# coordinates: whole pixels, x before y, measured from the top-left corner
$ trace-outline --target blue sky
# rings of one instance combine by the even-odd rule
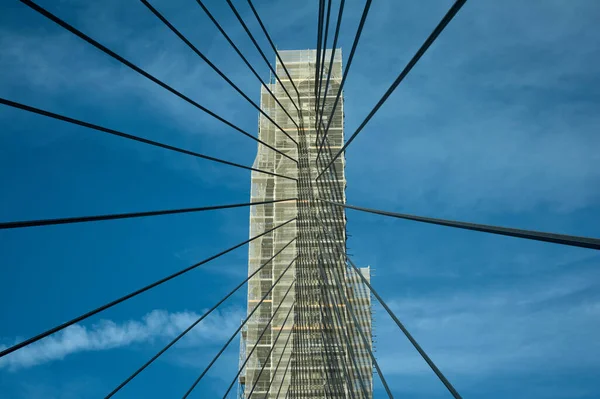
[[[600,91],[600,47],[596,25],[600,15],[600,3],[594,0],[481,1],[469,2],[348,150],[348,203],[396,211],[587,236],[600,237]],[[373,284],[465,398],[594,398],[599,396],[600,344],[599,255],[593,251],[417,224],[349,211],[349,250],[358,264],[374,267]],[[0,345],[10,345],[248,238],[248,209],[238,209],[207,213],[0,232]],[[130,142],[4,107],[0,109],[0,221],[184,207],[249,200],[249,173]],[[250,166],[257,145],[129,70],[17,2],[3,2],[0,17],[0,96]],[[247,250],[241,250],[106,312],[68,331],[0,362],[0,398],[94,398],[103,395],[157,351],[179,329],[218,300],[247,274]],[[40,4],[214,111],[255,134],[258,114],[137,1],[47,1]],[[346,135],[352,133],[447,10],[450,1],[403,2],[380,0],[373,4],[345,90]],[[243,316],[245,292],[240,292],[198,330],[131,383],[118,397],[176,397],[183,393],[224,341]],[[444,398],[450,396],[380,308],[375,308],[377,354],[386,377],[399,398]],[[152,2],[248,94],[258,102],[260,86],[192,0]],[[280,49],[315,48],[317,2],[255,1]],[[219,398],[237,370],[237,341],[197,389],[196,397]],[[208,5],[266,80],[269,73],[230,11],[219,2]],[[364,2],[348,0],[340,38],[346,60]],[[266,50],[267,45],[244,1],[235,2]],[[376,385],[376,397],[384,397],[384,391]]]

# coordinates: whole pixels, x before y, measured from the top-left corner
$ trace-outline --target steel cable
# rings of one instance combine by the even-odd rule
[[[162,87],[197,108],[248,137],[264,145],[282,155],[296,162],[293,158],[271,146],[232,123],[173,88],[134,64],[98,42],[42,7],[30,0],[19,0],[23,3],[42,15],[90,44],[128,67],[148,79]]]
[[[0,351],[0,358],[1,358],[17,350],[29,345],[66,328],[112,307],[177,277],[213,260],[218,258],[236,249],[296,220],[296,217],[288,221],[240,243],[206,259],[161,279],[119,298],[57,326],[26,340]]]
[[[457,0],[449,10],[426,40],[399,75],[386,92],[348,140],[337,153],[321,173],[317,176],[317,180],[345,150],[362,130],[370,120],[385,102],[404,79],[437,38],[466,2],[466,0]]]

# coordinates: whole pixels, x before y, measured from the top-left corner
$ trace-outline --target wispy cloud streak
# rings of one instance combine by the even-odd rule
[[[541,371],[545,373],[596,368],[600,365],[597,354],[600,350],[596,336],[600,328],[600,299],[597,282],[598,272],[587,271],[565,274],[548,279],[531,280],[514,286],[485,286],[478,289],[449,288],[433,295],[396,298],[389,304],[439,366],[453,376],[474,378],[480,381],[496,373],[518,375],[528,372]],[[378,328],[377,346],[387,348],[381,355],[382,367],[385,373],[408,376],[427,375],[432,371],[405,342],[400,331],[390,322],[382,310],[377,310]]]
[[[78,325],[71,326],[63,331],[11,354],[0,360],[0,369],[7,369],[12,371],[62,359],[76,353],[108,350],[137,344],[161,342],[174,337],[199,318],[199,314],[187,311],[172,313],[162,310],[155,310],[145,315],[141,320],[131,320],[120,323],[108,320],[103,320],[89,327]],[[237,327],[242,316],[242,311],[236,309],[214,314],[204,320],[182,340],[181,344],[188,347],[208,344],[225,339]],[[0,345],[0,350],[8,347]]]

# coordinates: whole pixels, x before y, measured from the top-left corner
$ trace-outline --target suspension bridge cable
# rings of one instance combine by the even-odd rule
[[[44,226],[53,225],[81,223],[122,219],[157,216],[164,215],[209,211],[270,204],[279,202],[292,201],[297,199],[286,199],[234,204],[230,204],[188,208],[128,213],[87,216],[48,219],[5,222],[0,222],[0,230],[7,229]]]
[[[356,398],[354,386],[348,372],[349,368],[347,364],[344,356],[338,356],[337,360],[338,366],[344,373],[344,377],[346,378],[346,383],[348,387],[352,387],[352,389],[348,388],[350,392],[350,396],[354,399]],[[331,329],[336,329],[335,324],[333,321],[332,311],[329,311],[329,317],[331,326],[332,325]],[[329,344],[332,348],[336,346],[342,347],[342,345],[338,343],[334,343],[330,338]],[[354,371],[352,379],[356,380],[356,371]],[[361,391],[362,397],[365,398],[365,392]],[[339,304],[334,301],[333,306],[339,306]],[[348,346],[349,342],[346,342],[346,346]],[[341,358],[342,362],[340,364],[339,360]],[[340,334],[338,332],[338,341]],[[360,376],[357,378],[361,378]]]
[[[313,329],[317,329],[320,331],[321,345],[322,350],[319,350],[323,367],[321,369],[321,378],[325,383],[323,388],[327,397],[334,397],[333,392],[339,392],[343,391],[343,386],[339,380],[333,375],[332,370],[334,363],[330,352],[331,344],[331,331],[336,331],[335,326],[331,326],[330,318],[323,314],[323,310],[327,309],[324,304],[323,285],[322,281],[315,279],[315,272],[312,265],[320,264],[315,254],[311,253],[310,248],[317,242],[312,232],[312,223],[310,223],[310,215],[306,215],[306,211],[310,212],[310,207],[304,206],[303,219],[308,221],[304,230],[306,236],[305,248],[310,250],[305,253],[306,259],[306,266],[303,270],[303,275],[307,284],[304,285],[308,287],[308,299],[306,307],[308,314],[313,316],[307,322],[308,339],[314,342],[307,345],[306,352],[312,368],[320,368],[313,349],[317,343],[313,333]],[[327,330],[328,341],[325,336],[324,330]],[[310,394],[321,394],[311,390]],[[315,309],[319,309],[319,314],[315,313]],[[339,358],[337,363],[339,368]],[[327,355],[327,361],[324,359]],[[313,386],[314,382],[309,385]]]
[[[347,353],[351,354],[350,344],[349,340],[343,338],[338,327],[337,328],[331,310],[328,306],[322,306],[325,311],[324,320],[328,321],[329,334],[330,338],[328,343],[329,347],[343,347],[342,342],[346,342],[346,347]],[[333,296],[328,299],[324,292],[329,293],[329,289],[324,287],[328,284],[327,274],[324,270],[324,256],[323,252],[329,253],[323,250],[323,246],[319,244],[319,255],[316,261],[319,268],[321,280],[321,293],[322,297],[331,302],[331,307],[335,310],[339,327],[345,324],[339,321],[342,319],[339,313],[338,304]],[[333,366],[332,356],[337,362],[337,366],[343,373],[348,387],[353,386],[348,371],[349,368],[344,357],[338,353],[333,356],[326,350],[330,362]],[[312,239],[316,242],[323,243],[323,240],[313,234]],[[351,397],[355,399],[354,389],[349,389]],[[331,273],[335,273],[335,260],[330,261],[334,267]],[[341,285],[334,291],[340,296]],[[314,222],[310,222],[312,231],[315,226]],[[332,338],[336,338],[337,342],[334,344]],[[308,219],[314,221],[314,215]],[[363,397],[367,394],[362,390]],[[323,330],[321,332],[323,337]],[[333,378],[337,381],[337,378]]]
[[[370,380],[372,377],[371,371],[372,363],[368,362],[367,357],[363,356],[365,350],[361,350],[360,341],[357,342],[357,338],[354,334],[350,334],[350,338],[346,337],[346,342],[348,342],[350,347],[347,352],[350,354],[354,368],[354,380],[359,380],[362,396],[368,398],[365,387],[364,380]],[[340,281],[337,277],[341,272],[340,270],[333,270],[329,272],[335,277],[335,282],[339,288],[333,291],[333,294],[329,293],[331,301],[337,305],[334,308],[336,315],[338,321],[346,326],[350,324],[348,318],[341,315],[339,308],[344,305],[339,298],[347,298],[348,293],[343,291]],[[328,279],[325,272],[322,267],[323,279],[328,283]],[[335,266],[336,260],[331,261]],[[361,319],[364,319],[364,317],[361,312]],[[354,360],[358,358],[359,364]],[[330,284],[335,285],[332,281]],[[329,246],[328,248],[334,249]],[[335,299],[336,295],[338,299]],[[353,348],[356,348],[356,352]]]
[[[393,396],[385,378],[374,355],[368,342],[364,334],[361,326],[354,313],[354,310],[352,305],[345,296],[342,296],[345,305],[358,331],[364,346],[368,352],[373,364],[375,367],[382,383],[390,399],[393,399]],[[337,284],[341,286],[341,284],[337,276],[333,274]]]
[[[368,397],[364,383],[362,374],[356,362],[356,356],[352,347],[356,342],[353,335],[351,340],[346,329],[343,335],[337,330],[348,324],[344,323],[344,319],[341,315],[338,309],[339,305],[333,306],[332,302],[332,306],[335,312],[337,322],[339,327],[336,328],[335,323],[333,323],[333,318],[330,311],[329,319],[330,317],[332,328],[337,332],[338,344],[341,348],[341,342],[346,342],[346,349],[352,362],[354,372],[352,373],[353,377],[353,380],[358,380],[360,385],[363,398],[368,399]],[[354,396],[354,384],[350,382],[348,370],[350,368],[346,362],[343,356],[342,357],[344,370],[346,375],[347,383],[351,387],[352,396]],[[321,268],[322,279],[327,283],[327,277],[322,264],[320,264]],[[344,295],[339,293],[340,288],[337,288],[338,296],[342,296]],[[335,274],[335,272],[331,270],[331,274]]]
[[[261,109],[262,108],[247,95],[213,63],[194,45],[172,24],[154,7],[146,0],[139,0],[160,20],[195,53],[235,90],[248,102],[266,118],[278,129],[293,142],[297,143],[280,125],[265,112]]]
[[[322,221],[326,221],[330,220],[337,225],[336,231],[343,231],[345,227],[341,221],[344,220],[344,208],[335,207],[330,204],[327,204],[328,209],[321,218]],[[340,182],[337,178],[337,172],[335,164],[333,166],[333,173],[336,178],[332,181],[334,190],[330,190],[330,197],[335,200],[343,202],[344,198],[343,190],[340,186]],[[359,315],[361,322],[368,320],[365,313],[366,309],[359,307]],[[331,158],[331,152],[328,141],[326,140],[326,152]],[[319,187],[323,187],[323,181],[316,183]],[[367,362],[368,357],[365,356],[360,358]],[[337,249],[331,248],[331,250],[337,252]],[[322,164],[325,158],[321,158],[321,162]],[[338,240],[344,242],[343,237]],[[333,243],[332,239],[329,239],[329,242]],[[317,159],[317,166],[319,165],[319,161]],[[368,366],[372,366],[372,361]],[[319,190],[321,194],[323,190]],[[325,242],[327,242],[326,238]]]
[[[338,14],[332,47],[332,52],[329,64],[329,67],[326,82],[323,98],[323,102],[319,116],[318,114],[319,119],[318,128],[321,128],[325,106],[331,77],[331,73],[333,66],[338,39],[342,20],[343,13],[345,2],[345,0],[340,0],[340,4]]]
[[[320,333],[321,331],[321,339],[323,343],[323,349],[321,352],[322,361],[328,372],[328,380],[330,379],[337,383],[339,393],[344,390],[343,385],[336,373],[340,370],[344,370],[344,376],[346,380],[347,386],[351,385],[345,364],[342,365],[340,361],[340,356],[332,356],[331,350],[337,346],[341,347],[340,343],[334,343],[331,331],[337,331],[329,307],[336,305],[333,303],[323,303],[328,299],[324,292],[328,292],[324,285],[327,283],[322,280],[320,282],[321,290],[320,294],[321,300],[319,304],[321,308],[321,315],[322,319]],[[354,399],[355,397],[353,390],[350,390],[351,397]],[[323,353],[324,351],[328,361],[326,363]],[[327,330],[327,334],[323,332]],[[321,265],[321,263],[316,264]]]
[[[335,282],[339,288],[333,292],[335,294],[330,296],[330,300],[334,303],[338,304],[335,308],[337,314],[338,320],[341,320],[342,318],[339,313],[338,307],[341,302],[340,298],[346,299],[347,294],[341,292],[341,287],[343,287],[338,276],[339,270],[337,274],[335,268],[330,272],[335,278]],[[332,247],[334,244],[333,239],[326,236],[324,240],[322,239],[320,241],[330,245],[326,245],[327,249],[325,252],[330,257],[330,262],[335,266],[338,262],[333,255],[337,251]],[[327,274],[322,265],[321,267],[322,280],[323,279],[327,285],[328,283]],[[357,343],[354,335],[352,335],[352,344],[358,348],[361,346]],[[330,219],[334,221],[339,220],[336,215],[332,213],[332,219]],[[357,371],[359,374],[358,378],[362,379],[364,378],[361,372]],[[339,231],[345,227],[342,226],[336,226],[336,229]],[[326,216],[321,219],[324,221],[329,221],[329,217]],[[361,314],[361,319],[365,319],[364,318],[363,311]],[[362,366],[357,369],[362,370]],[[362,359],[365,361],[367,359]]]
[[[344,329],[345,342],[347,343],[347,349],[353,364],[355,372],[354,374],[358,380],[361,388],[361,392],[364,398],[368,399],[367,391],[363,379],[363,373],[361,373],[362,367],[359,367],[356,361],[356,355],[353,349],[353,346],[359,347],[353,333],[349,337],[348,330]],[[337,263],[333,257],[333,251],[324,251],[327,253],[334,268],[330,273],[336,278],[337,286],[339,287],[336,291],[338,295],[338,298],[343,298],[346,294],[340,292],[342,286],[339,279],[337,277],[335,271],[335,264]],[[338,308],[338,306],[333,307],[340,327],[348,324],[341,315]],[[321,278],[327,285],[328,281],[327,274],[322,263],[319,263],[320,267]],[[331,244],[328,248],[335,249],[331,246],[335,245],[334,238],[328,237],[329,241]]]
[[[320,66],[322,37],[323,21],[324,0],[320,0],[319,3],[318,17],[317,28],[317,39],[316,52],[315,67],[314,90],[314,101],[315,123],[315,132],[317,128],[316,123],[317,119],[318,95],[318,86],[317,82],[319,78]]]
[[[302,103],[299,91],[291,76],[272,39],[251,0],[248,0],[248,3],[251,9],[263,32],[282,67],[284,71],[296,93],[298,104],[297,110],[299,115],[300,121],[300,126],[298,126],[298,132],[299,134],[301,129],[305,135],[304,124],[304,120],[302,108]],[[289,96],[289,94],[282,83],[277,74],[275,74],[283,88]]]
[[[250,319],[256,311],[269,295],[282,278],[292,266],[298,257],[297,255],[289,264],[284,270],[281,275],[277,278],[273,284],[257,304],[246,318],[231,336],[228,340],[223,346],[217,354],[203,371],[200,375],[193,383],[186,393],[184,394],[183,399],[187,398],[210,369],[233,340]],[[295,277],[284,297],[285,298],[296,280],[295,281]]]
[[[344,229],[344,225],[339,221],[343,219],[344,215],[343,214],[344,208],[334,207],[330,204],[326,204],[329,208],[328,212],[323,214],[319,220],[325,221],[332,220],[337,226],[337,231],[341,231]],[[332,185],[335,190],[331,191],[330,189],[330,194],[336,194],[331,197],[339,201],[343,201],[344,199],[343,193],[338,180],[334,180]],[[361,321],[365,320],[366,316],[364,312],[359,312]],[[331,152],[327,141],[327,152],[331,157]],[[336,168],[334,163],[333,167],[334,175],[337,176]],[[322,183],[316,182],[317,186],[322,188]],[[329,242],[334,245],[333,238],[329,238]],[[339,280],[334,273],[334,277],[336,277],[336,282],[339,283]],[[337,249],[331,248],[332,250],[337,252]],[[320,194],[322,194],[322,190],[319,190]],[[384,381],[384,386],[388,384]],[[319,163],[317,159],[317,166]],[[337,292],[339,297],[340,293]],[[382,373],[379,374],[383,377]],[[345,295],[343,299],[346,299]],[[353,312],[352,314],[353,318],[354,316]],[[323,159],[320,160],[323,162]],[[354,320],[356,322],[355,317]],[[390,393],[388,390],[388,394]]]
[[[336,338],[338,342],[336,348],[342,348],[345,341],[349,352],[349,343],[342,338],[339,329],[335,327],[330,311],[329,316],[324,314],[324,320],[330,320],[330,329],[328,332],[329,340],[326,340],[322,329],[320,329],[323,346],[323,351],[321,351],[321,358],[324,364],[329,364],[324,360],[323,352],[327,355],[330,366],[327,367],[328,377],[322,376],[326,382],[325,388],[327,396],[327,387],[331,391],[331,384],[328,382],[332,381],[337,385],[342,387],[340,391],[344,389],[340,378],[335,378],[331,372],[335,365],[331,358],[330,349],[334,346],[332,338]],[[306,139],[299,141],[299,167],[306,172],[301,173],[298,180],[299,188],[299,200],[303,203],[308,203],[315,200],[312,196],[308,194],[312,192],[308,154],[306,150]],[[307,209],[310,214],[312,207],[308,208],[304,206],[299,209],[299,224],[301,227],[299,235],[307,235],[308,243],[304,245],[311,245],[310,243],[320,242],[314,237],[311,219],[311,215],[306,215]],[[352,385],[349,377],[348,368],[344,360],[344,356],[337,354],[335,358],[337,361],[338,370],[346,380],[348,387]],[[304,278],[315,278],[314,272],[306,272],[302,267],[299,271]],[[325,296],[323,292],[324,287],[321,283],[321,296],[318,296],[321,309],[327,309],[323,304],[323,299]],[[307,321],[311,325],[318,325],[320,322],[323,328],[328,328],[327,325],[322,323],[320,319],[315,321],[314,317]],[[316,261],[310,253],[305,254],[308,262]],[[309,355],[307,360],[314,367],[315,357]],[[306,384],[299,383],[298,388],[306,392]],[[314,293],[310,290],[313,295],[309,295],[311,303],[316,303]],[[351,398],[355,399],[354,390],[350,390],[350,394]],[[300,222],[300,220],[307,220],[308,223]],[[297,321],[296,326],[303,323]],[[299,247],[303,240],[299,240]],[[298,290],[302,291],[302,284]],[[302,345],[303,350],[306,345]],[[344,364],[340,364],[340,359]],[[365,394],[363,390],[363,399]],[[292,385],[295,385],[292,380]]]
[[[566,245],[600,250],[600,239],[595,238],[567,235],[529,230],[510,228],[498,226],[472,223],[450,220],[425,217],[391,212],[343,204],[326,200],[320,199],[320,201],[329,202],[336,206],[385,216],[451,227],[507,236]]]
[[[294,119],[280,101],[271,90],[268,85],[261,77],[255,69],[237,46],[226,32],[208,9],[201,0],[196,0],[205,13],[217,28],[226,40],[239,56],[242,60],[271,96],[278,105],[294,124],[298,129],[299,127]]]
[[[173,146],[126,133],[113,129],[76,119],[63,115],[44,110],[2,98],[0,98],[0,103],[9,106],[33,113],[59,120],[84,127],[130,140],[139,142],[153,146],[188,155],[198,158],[247,170],[279,177],[291,180],[296,180],[295,178],[243,165],[229,161]]]
[[[345,150],[352,142],[361,131],[399,85],[429,48],[466,2],[466,0],[457,0],[450,9],[423,44],[396,79],[363,121],[349,139],[337,153],[323,171],[317,176],[317,180]]]
[[[314,89],[314,99],[313,109],[315,121],[313,129],[315,134],[315,143],[318,142],[319,136],[318,138],[319,130],[317,125],[318,119],[318,106],[319,102],[318,95],[318,86],[317,82],[320,78],[319,76],[320,68],[319,64],[321,59],[321,50],[322,38],[323,20],[324,16],[323,15],[325,4],[325,0],[319,0],[319,4],[317,22],[317,37],[315,57]]]
[[[293,106],[299,111],[299,108],[292,98],[285,86],[284,86],[275,70],[271,65],[269,61],[266,56],[249,29],[241,16],[238,11],[230,0],[226,0],[229,6],[242,26],[245,31],[267,65],[270,70],[274,75],[276,79],[280,84],[282,88],[290,100]]]
[[[338,347],[343,347],[342,342],[346,342],[347,349],[349,342],[340,337],[339,331],[336,327],[330,312],[329,307],[325,305],[326,298],[324,294],[326,281],[322,277],[320,281],[313,271],[309,269],[306,273],[309,279],[314,281],[316,276],[318,286],[320,286],[319,295],[316,295],[318,300],[318,305],[320,309],[320,316],[310,321],[311,325],[315,325],[319,326],[322,346],[321,357],[323,364],[328,367],[323,367],[324,378],[327,383],[325,388],[329,388],[331,397],[332,384],[335,391],[340,392],[344,391],[343,384],[340,380],[339,376],[334,369],[335,366],[344,371],[343,375],[349,387],[351,383],[348,375],[346,363],[340,364],[340,356],[332,356],[329,349],[333,348],[332,331],[338,340]],[[309,247],[315,243],[319,242],[314,234],[312,218],[314,211],[310,206],[304,208],[303,217],[308,221],[307,228],[308,241],[307,246]],[[308,201],[314,201],[312,194],[309,164],[307,157],[300,157],[298,162],[306,168],[307,172],[305,177],[298,182],[303,183],[308,185]],[[323,267],[322,256],[311,256],[311,251],[308,254],[308,262],[314,263],[318,266]],[[309,304],[317,303],[313,295]],[[321,255],[321,246],[319,245],[319,250],[318,255]],[[350,390],[353,399],[355,394]],[[324,351],[327,358],[327,363],[325,360]],[[314,361],[314,355],[309,358]],[[327,329],[327,334],[323,331]],[[345,360],[342,356],[341,361]],[[329,383],[333,380],[333,384]]]
[[[289,359],[283,375],[282,378],[276,397],[277,398],[281,397],[280,396],[281,390],[290,365],[291,365],[292,359],[294,357],[294,353],[293,352]],[[290,389],[291,384],[288,384],[288,394]]]
[[[66,22],[37,4],[30,0],[19,0],[23,3],[42,15],[90,44],[98,49],[151,81],[155,83],[197,108],[255,141],[262,144],[295,162],[297,161],[288,155],[276,149],[232,123],[178,91],[147,72],[106,47]]]
[[[319,75],[318,95],[317,98],[318,100],[316,104],[317,109],[316,110],[315,121],[316,129],[318,129],[318,125],[317,121],[320,120],[318,113],[319,109],[319,105],[321,101],[325,102],[325,98],[322,99],[321,95],[322,90],[324,69],[325,60],[327,49],[327,44],[329,32],[329,28],[331,12],[332,0],[327,0],[327,8],[325,20],[325,27],[323,36],[323,40],[321,54],[321,59],[319,63],[320,68]]]
[[[26,340],[0,351],[0,358],[1,358],[17,350],[29,345],[66,328],[114,306],[175,278],[224,255],[267,234],[296,220],[296,217],[240,243],[206,259],[170,275],[108,303],[57,326]]]
[[[294,334],[293,333],[294,326],[292,326],[291,330],[290,328],[290,333],[287,338],[283,348],[280,356],[276,365],[275,370],[272,375],[271,375],[269,384],[267,387],[266,391],[266,395],[270,394],[269,393],[278,370],[281,362],[285,353],[290,340]],[[290,359],[291,357],[291,352],[290,354]]]
[[[273,378],[276,374],[278,370],[280,362],[291,337],[292,333],[290,332],[286,341],[283,348],[282,353],[276,366],[273,374],[270,379],[270,382],[266,390],[266,395],[268,395],[272,384]],[[273,351],[281,333],[283,326],[282,325],[282,329],[278,332],[277,336],[268,353],[267,358],[271,355]],[[267,361],[265,361],[262,366],[257,377],[256,378],[256,382],[258,383],[258,381],[267,364]],[[255,389],[258,384],[255,384],[254,384],[248,396],[250,398]],[[293,326],[290,328],[293,329]],[[287,322],[287,316],[286,319]],[[288,315],[289,317],[289,312]]]
[[[222,399],[226,399],[226,398],[238,377],[241,373],[250,358],[256,349],[260,341],[266,332],[268,328],[272,325],[273,320],[275,316],[283,304],[283,299],[277,307],[273,313],[269,321],[265,326],[254,345],[241,366],[240,366],[238,371],[225,394]],[[269,359],[282,331],[288,320],[291,313],[295,306],[295,300],[291,305],[289,310],[282,324],[281,328],[277,334],[265,359]],[[256,383],[254,383],[250,392],[247,398],[251,398],[254,391],[259,381],[263,371],[267,363],[267,360],[265,360],[262,366],[256,379]]]
[[[323,389],[327,397],[331,396],[331,380],[325,374],[327,370],[318,364],[317,353],[321,355],[322,365],[326,365],[322,350],[316,353],[311,349],[319,344],[312,331],[322,324],[317,314],[314,307],[317,302],[318,296],[311,282],[313,281],[311,272],[308,267],[314,260],[314,255],[306,251],[313,238],[307,224],[299,221],[299,235],[298,247],[303,260],[296,269],[298,278],[306,283],[297,285],[298,302],[296,306],[301,309],[297,313],[295,324],[297,330],[296,337],[298,342],[297,353],[300,358],[295,364],[296,371],[292,376],[292,389],[301,395],[311,395],[322,394],[311,387],[315,385],[313,381],[314,377],[308,370],[320,370],[322,387],[319,382],[319,389]],[[298,188],[300,204],[299,213],[299,220],[306,220],[305,216],[308,209],[305,204],[310,200],[308,194],[310,190],[310,175],[306,137],[302,135],[299,139],[299,162],[300,174],[298,182]],[[297,369],[297,364],[306,364],[301,369]],[[321,342],[325,351],[324,338]],[[323,332],[320,328],[321,336],[323,339]],[[334,384],[339,382],[333,379]]]
[[[400,321],[387,305],[377,292],[363,275],[358,268],[345,252],[340,250],[339,246],[336,245],[338,252],[344,256],[350,264],[356,273],[377,299],[414,347],[415,348],[445,386],[455,399],[462,399],[462,398],[449,381],[433,362]],[[326,236],[328,234],[327,230],[323,224],[321,224],[322,228],[325,232]]]
[[[336,365],[332,360],[332,355],[327,348],[328,344],[330,349],[334,347],[333,337],[337,340],[336,347],[340,348],[344,346],[341,342],[346,342],[346,347],[349,354],[351,352],[349,340],[344,340],[339,330],[336,326],[330,309],[323,304],[323,300],[327,299],[324,293],[326,290],[324,284],[328,284],[326,274],[324,275],[323,256],[323,247],[319,244],[319,255],[318,259],[312,259],[309,252],[309,257],[311,261],[315,261],[320,268],[321,276],[321,296],[320,304],[322,309],[325,309],[325,314],[322,319],[328,321],[328,326],[322,322],[323,328],[329,328],[328,334],[329,338],[326,344],[325,335],[321,328],[321,335],[327,357],[331,365],[328,369],[329,374],[333,375],[332,379],[336,382],[338,386],[343,386],[337,376],[331,373],[330,368]],[[300,151],[299,166],[305,169],[307,173],[299,175],[299,198],[307,202],[314,202],[315,200],[311,193],[313,192],[308,159],[307,160],[306,152]],[[318,228],[314,223],[314,209],[312,206],[308,208],[308,216],[305,209],[304,213],[302,207],[299,211],[299,220],[304,219],[308,220],[308,235],[311,242],[323,242],[314,233]],[[349,368],[345,361],[345,357],[338,354],[333,357],[337,362],[337,366],[342,372],[348,387],[353,385],[349,376],[348,370]],[[354,389],[350,389],[350,396],[355,399]],[[342,320],[338,310],[336,306],[337,320]],[[334,291],[340,295],[340,286]],[[319,192],[323,191],[321,185],[319,185]],[[364,399],[366,394],[364,389],[362,395]],[[301,189],[307,184],[307,189]],[[300,141],[301,146],[304,142]],[[335,300],[332,304],[334,307]],[[335,260],[331,263],[335,264]],[[308,193],[308,198],[305,197]],[[343,325],[343,322],[338,325]],[[362,379],[362,376],[357,377]]]
[[[253,277],[259,273],[264,267],[270,263],[283,251],[297,239],[295,237],[270,258],[239,284],[224,297],[211,308],[190,325],[175,338],[149,360],[145,363],[105,397],[105,399],[109,399],[120,390],[157,359],[165,352],[182,338],[203,320],[243,286]]]
[[[266,37],[276,56],[283,68],[285,73],[290,81],[297,95],[300,104],[300,94],[297,87],[294,82],[285,64],[281,58],[277,49],[274,43],[257,11],[253,4],[252,0],[247,0],[250,7],[262,30]],[[301,113],[301,106],[300,111]]]
[[[331,113],[328,119],[327,126],[317,153],[317,160],[319,157],[321,152],[330,127],[345,84],[358,44],[359,40],[361,36],[372,1],[373,0],[366,0],[366,1],[357,30],[351,49],[349,56],[337,94],[333,104]]]
[[[304,255],[304,261],[300,270],[303,280],[301,295],[303,299],[304,314],[309,316],[303,318],[300,330],[306,332],[307,339],[303,340],[304,344],[302,353],[305,359],[302,363],[308,363],[311,369],[319,369],[321,373],[320,380],[324,383],[322,388],[325,392],[325,396],[329,397],[339,384],[338,380],[331,378],[330,368],[324,366],[328,364],[325,360],[323,351],[331,361],[326,345],[324,332],[325,322],[322,313],[318,315],[315,309],[323,309],[323,300],[322,291],[317,289],[319,282],[315,280],[314,272],[312,267],[316,262],[315,254],[310,249],[315,243],[310,221],[311,205],[306,205],[311,200],[310,191],[310,171],[307,167],[308,163],[306,150],[299,156],[299,163],[305,172],[300,175],[299,186],[300,198],[304,198],[304,205],[299,208],[299,220],[305,220],[309,223],[302,223],[302,239],[299,243],[299,247]],[[304,383],[299,384],[299,387],[309,390],[311,395],[317,395],[321,392],[315,392],[311,387],[316,386],[311,380],[308,384]],[[314,348],[320,344],[322,349],[318,351],[324,367],[320,367]],[[320,343],[313,332],[316,328],[320,333]],[[308,370],[308,379],[312,379],[313,375]],[[306,145],[306,138],[301,143]]]

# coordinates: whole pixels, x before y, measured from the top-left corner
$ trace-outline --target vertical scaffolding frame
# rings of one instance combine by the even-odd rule
[[[371,322],[370,299],[356,276],[346,268],[345,259],[338,254],[330,253],[320,259],[329,259],[324,264],[328,277],[326,286],[319,271],[315,255],[324,249],[315,238],[319,220],[307,220],[302,207],[315,206],[304,201],[288,201],[252,207],[250,217],[250,236],[255,235],[297,216],[298,220],[249,243],[249,275],[301,233],[300,226],[313,225],[312,234],[305,235],[287,247],[248,284],[248,313],[252,310],[284,269],[298,255],[298,260],[251,319],[241,337],[241,348],[258,346],[240,377],[238,395],[246,399],[252,390],[252,399],[273,399],[281,386],[281,397],[298,398],[347,398],[351,391],[358,393],[357,383],[344,377],[340,364],[352,364],[347,347],[340,345],[340,336],[352,337],[351,342],[359,342],[358,334],[344,306],[328,300],[329,295],[315,293],[320,289],[341,292],[369,317],[359,323],[367,337],[371,340]],[[269,87],[279,101],[304,129],[299,131],[265,88],[261,88],[261,108],[299,143],[298,147],[263,116],[259,116],[259,138],[295,159],[307,156],[307,169],[260,144],[253,167],[300,179],[311,178],[312,199],[321,196],[332,199],[334,183],[342,193],[342,200],[345,204],[345,157],[335,160],[336,176],[313,182],[319,171],[316,165],[318,147],[316,126],[320,112],[315,112],[315,82],[316,50],[278,51],[299,92],[299,98],[278,59],[275,66],[278,76],[301,110],[302,119],[280,85],[272,80]],[[302,183],[273,176],[252,172],[251,202],[301,197]],[[336,49],[327,97],[324,101],[323,124],[327,125],[330,113],[342,79],[342,62],[341,49]],[[342,94],[327,136],[330,149],[335,154],[344,144],[344,115]],[[345,215],[336,218],[324,207],[315,216],[324,221],[340,240],[339,245],[346,246]],[[367,385],[372,396],[372,369],[368,351],[353,344],[354,364],[361,365],[361,375],[368,375]],[[296,283],[270,326],[270,331],[257,343],[258,338],[295,276]],[[326,50],[324,71],[321,77],[324,86],[327,77],[329,62],[332,50]],[[290,370],[284,374],[284,368],[274,370],[280,356],[284,366],[291,360]],[[297,305],[285,327],[283,321],[294,300]],[[343,287],[338,287],[331,276],[334,272],[341,276]],[[338,358],[325,360],[323,355],[327,341],[329,355]],[[342,318],[341,322],[331,315],[334,305]],[[329,322],[334,328],[326,328],[327,321],[322,318],[329,311]],[[291,333],[291,341],[283,353],[284,345]],[[247,351],[240,350],[240,358],[245,359]],[[276,344],[272,342],[281,330],[281,334]],[[367,277],[370,269],[363,269]]]

